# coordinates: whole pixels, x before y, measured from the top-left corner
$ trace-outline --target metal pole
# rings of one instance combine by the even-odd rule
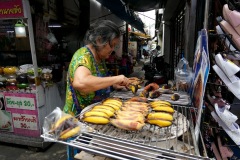
[[[209,10],[209,0],[205,0],[205,7],[204,20],[204,29],[207,29],[208,28],[208,24]]]

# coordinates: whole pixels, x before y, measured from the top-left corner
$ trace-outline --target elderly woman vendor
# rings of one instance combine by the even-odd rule
[[[82,47],[75,52],[69,65],[67,80],[66,97],[66,102],[64,108],[64,112],[68,113],[72,115],[76,115],[80,113],[83,108],[93,103],[98,102],[108,97],[110,93],[110,89],[111,85],[114,89],[121,89],[128,85],[129,81],[124,75],[112,76],[108,76],[108,72],[105,64],[105,60],[109,57],[120,40],[120,31],[116,25],[112,22],[108,20],[103,20],[91,24],[89,29],[86,33],[85,38],[85,46]]]

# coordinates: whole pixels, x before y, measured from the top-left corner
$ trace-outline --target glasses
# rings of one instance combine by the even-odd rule
[[[111,49],[115,49],[115,46],[117,45],[112,45],[109,40],[109,43],[108,43]]]

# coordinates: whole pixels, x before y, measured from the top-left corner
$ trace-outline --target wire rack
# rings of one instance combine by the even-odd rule
[[[182,159],[208,159],[204,145],[200,147],[204,149],[200,155],[199,150],[199,145],[196,141],[194,134],[193,117],[196,116],[196,110],[190,107],[184,106],[175,105],[174,108],[175,109],[173,125],[163,128],[153,125],[147,124],[139,131],[127,131],[119,129],[115,127],[110,124],[106,125],[94,125],[86,123],[84,125],[92,127],[95,130],[92,132],[88,132],[82,133],[77,137],[67,142],[51,139],[49,135],[43,133],[42,137],[46,140],[54,141],[78,148],[82,150],[90,152],[94,154],[98,154],[117,159],[145,160],[148,159]]]

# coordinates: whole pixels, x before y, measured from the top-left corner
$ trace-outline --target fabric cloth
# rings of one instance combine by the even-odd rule
[[[102,77],[107,76],[107,71],[104,60],[102,62],[97,64],[92,54],[88,48],[87,47],[83,47],[81,48],[75,52],[69,65],[69,69],[68,69],[70,81],[72,82],[74,77],[74,74],[76,70],[79,66],[83,66],[89,69],[93,76],[95,76]],[[79,104],[81,108],[82,109],[91,104],[100,101],[110,94],[106,94],[106,92],[109,92],[109,87],[105,89],[94,92],[88,93],[89,94],[82,93],[76,90],[75,91]],[[70,87],[69,81],[67,81],[66,92],[66,102],[63,111],[72,115],[76,115],[79,114],[73,101],[72,94]]]

